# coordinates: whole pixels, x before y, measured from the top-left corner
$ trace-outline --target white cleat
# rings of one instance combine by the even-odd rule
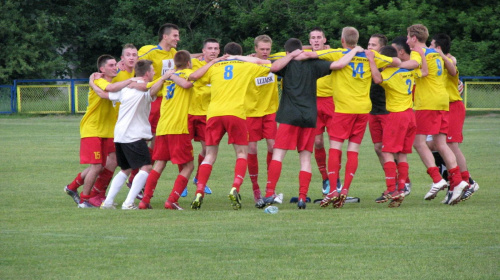
[[[448,204],[452,205],[458,203],[460,200],[465,190],[468,186],[468,183],[464,181],[461,181],[458,185],[454,187],[453,194]]]
[[[424,197],[424,200],[431,200],[435,198],[438,192],[442,190],[447,186],[447,182],[443,179],[442,179],[437,183],[433,183],[430,190],[429,191]]]

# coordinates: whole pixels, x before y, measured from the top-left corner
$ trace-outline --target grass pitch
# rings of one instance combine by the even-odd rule
[[[308,204],[305,211],[298,211],[295,204],[288,203],[290,197],[298,195],[298,154],[292,151],[287,154],[277,191],[285,193],[285,203],[279,206],[279,213],[271,215],[255,208],[248,175],[242,187],[243,206],[240,211],[232,210],[227,195],[230,189],[235,159],[232,147],[223,143],[209,183],[214,193],[205,197],[204,203],[199,211],[188,209],[196,187],[190,182],[188,198],[181,198],[180,204],[186,211],[168,211],[162,208],[177,174],[177,167],[168,165],[160,180],[152,202],[153,211],[133,211],[89,209],[79,209],[63,189],[85,166],[79,165],[79,116],[20,117],[16,116],[0,116],[0,222],[0,279],[196,279],[315,279],[328,278],[351,279],[499,279],[500,241],[498,171],[500,160],[500,115],[485,115],[467,118],[464,129],[465,141],[461,148],[466,156],[471,174],[481,188],[471,199],[452,207],[439,203],[444,195],[442,191],[434,201],[423,201],[424,194],[428,191],[430,180],[417,154],[409,155],[410,175],[413,185],[412,193],[399,208],[389,209],[386,204],[377,204],[373,201],[385,189],[384,174],[374,152],[368,130],[365,136],[359,158],[360,164],[349,195],[362,198],[359,204],[347,204],[341,209],[322,209],[316,204]],[[314,200],[321,197],[321,176],[314,168],[309,196]],[[259,153],[261,190],[265,185],[265,148],[262,142]],[[123,188],[116,200],[120,204],[125,198],[127,188]],[[200,145],[194,143],[196,155]]]

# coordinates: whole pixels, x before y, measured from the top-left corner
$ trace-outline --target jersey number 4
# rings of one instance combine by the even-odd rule
[[[348,64],[351,66],[351,67],[353,71],[352,73],[352,77],[356,77],[356,75],[360,74],[360,78],[363,78],[364,71],[363,69],[363,65],[362,63],[358,63],[356,64],[352,62]]]

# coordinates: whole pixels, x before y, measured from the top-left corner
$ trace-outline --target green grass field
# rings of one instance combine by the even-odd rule
[[[500,238],[499,207],[500,115],[481,115],[467,118],[464,131],[466,141],[462,146],[472,175],[482,188],[472,198],[453,207],[441,204],[444,192],[432,201],[423,201],[424,194],[429,190],[430,180],[417,154],[412,154],[409,159],[413,189],[400,208],[390,209],[386,205],[373,202],[385,188],[384,175],[374,152],[369,133],[365,135],[359,159],[359,167],[349,195],[361,197],[360,204],[347,204],[341,209],[322,209],[316,204],[308,204],[306,211],[300,211],[287,201],[298,193],[298,154],[291,151],[285,159],[277,191],[285,193],[285,203],[279,206],[279,213],[271,215],[255,208],[248,175],[242,187],[243,207],[240,211],[232,210],[227,196],[232,180],[234,153],[231,146],[222,144],[209,184],[215,194],[207,195],[200,211],[188,209],[195,187],[189,183],[189,196],[179,201],[186,211],[166,211],[162,206],[173,185],[178,168],[169,164],[162,176],[152,202],[154,209],[150,211],[79,209],[63,189],[84,167],[79,164],[79,116],[50,116],[44,117],[0,116],[0,222],[0,279],[309,279],[500,279]],[[312,199],[321,197],[321,178],[315,168],[309,194]],[[261,170],[265,169],[265,148],[260,145]],[[117,202],[124,202],[127,187],[117,196]],[[266,177],[263,171],[260,177],[261,189],[265,186]],[[195,153],[200,146],[195,144]]]

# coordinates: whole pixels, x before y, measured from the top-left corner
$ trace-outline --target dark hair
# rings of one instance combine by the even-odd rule
[[[204,40],[203,44],[203,48],[205,47],[207,43],[215,43],[219,44],[219,41],[217,39],[213,38],[209,38],[205,40]]]
[[[142,77],[151,69],[152,61],[150,60],[144,59],[146,60],[139,60],[136,64],[134,70],[135,68],[135,73],[136,77]]]
[[[243,51],[242,52],[242,48],[238,43],[232,42],[228,43],[227,43],[224,48],[224,52],[225,54],[236,55],[242,55]]]
[[[158,31],[159,41],[161,41],[163,37],[163,34],[165,34],[169,35],[172,29],[179,30],[179,28],[177,25],[169,23],[166,23],[160,27]]]
[[[376,33],[371,36],[371,38],[378,38],[379,40],[379,42],[382,47],[387,45],[388,40],[386,36],[382,34]]]
[[[302,44],[300,40],[296,38],[291,38],[287,40],[284,46],[286,52],[290,53],[296,50],[297,49],[302,49]]]
[[[437,33],[439,34],[435,34],[432,39],[435,41],[435,45],[440,47],[444,54],[448,54],[450,52],[451,44],[451,39],[447,34],[441,33]]]
[[[310,30],[309,35],[310,38],[310,33],[314,31],[317,31],[322,33],[324,37],[325,35],[325,34],[324,30],[320,27],[314,27],[314,28]]]
[[[187,65],[191,60],[190,54],[188,51],[184,50],[179,50],[174,56],[174,61],[176,68],[185,68]]]
[[[398,50],[403,49],[408,54],[412,53],[411,52],[409,45],[405,42],[407,42],[407,37],[405,36],[398,36],[393,39],[392,43],[396,45]]]
[[[103,54],[105,55],[101,55],[97,60],[97,67],[98,71],[100,71],[100,67],[102,67],[106,64],[108,60],[115,59],[114,57],[108,54]]]
[[[390,46],[385,46],[380,49],[380,54],[390,57],[397,57],[397,51],[394,47]]]

